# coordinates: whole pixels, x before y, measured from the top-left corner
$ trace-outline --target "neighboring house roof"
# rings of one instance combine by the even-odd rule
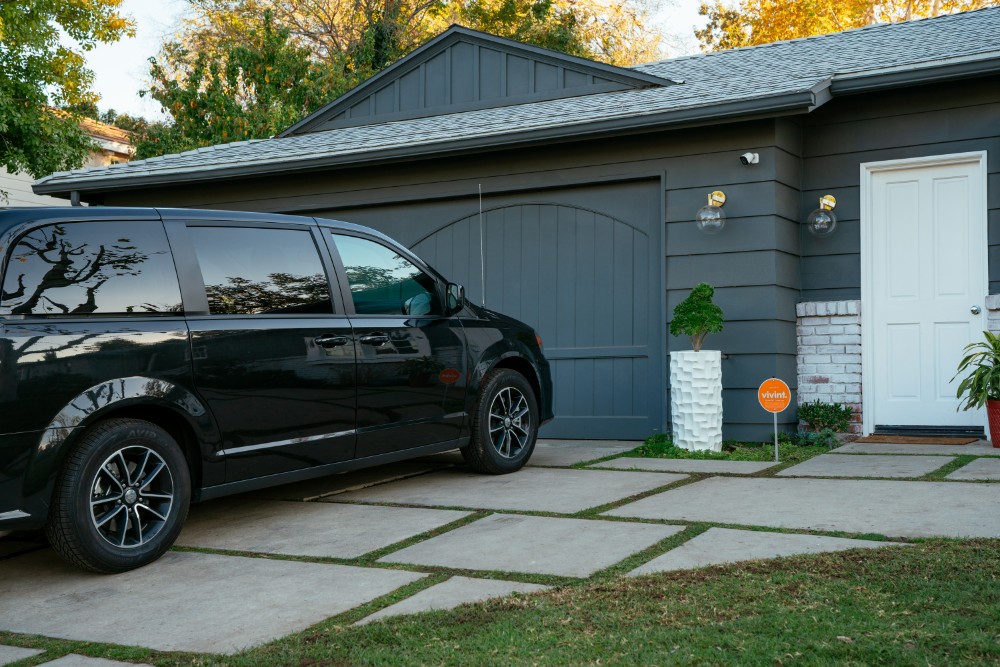
[[[679,84],[587,95],[329,130],[294,136],[233,143],[102,168],[53,174],[36,183],[35,192],[68,194],[71,190],[94,191],[272,173],[440,154],[454,151],[514,146],[518,144],[669,126],[674,124],[721,122],[739,117],[810,112],[833,96],[909,84],[1000,72],[1000,7],[902,23],[877,25],[840,33],[662,61],[633,68],[636,73],[674,80]]]

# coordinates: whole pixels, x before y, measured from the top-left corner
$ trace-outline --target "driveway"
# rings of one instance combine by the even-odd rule
[[[905,547],[908,540],[930,537],[1000,537],[1000,452],[981,443],[964,447],[851,445],[796,465],[653,459],[616,458],[638,443],[541,441],[527,469],[512,475],[491,477],[468,473],[456,452],[195,505],[175,549],[153,565],[114,577],[82,573],[61,562],[43,545],[17,534],[0,538],[3,576],[0,580],[0,630],[165,651],[232,653],[294,633],[329,618],[360,623],[512,594],[525,594],[596,577],[629,576],[751,559],[862,548]],[[0,665],[27,657],[43,661],[28,649],[0,645]],[[67,655],[47,665],[100,665]]]

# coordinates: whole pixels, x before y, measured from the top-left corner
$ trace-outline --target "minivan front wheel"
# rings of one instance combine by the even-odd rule
[[[461,450],[465,462],[476,471],[493,474],[502,474],[517,471],[526,463],[534,449],[538,426],[538,412],[536,399],[532,387],[522,375],[510,369],[497,369],[484,378],[473,421],[472,442]]]
[[[159,558],[174,542],[186,517],[190,499],[190,479],[187,464],[177,443],[165,430],[150,422],[134,419],[112,419],[97,424],[86,431],[68,458],[58,479],[46,532],[53,547],[65,559],[83,568],[102,573],[122,572],[145,565]]]

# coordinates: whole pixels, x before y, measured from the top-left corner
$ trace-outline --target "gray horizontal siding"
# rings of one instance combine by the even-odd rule
[[[798,216],[801,221],[818,206],[819,196],[832,193],[837,199],[838,230],[829,238],[815,238],[803,228],[801,234],[802,299],[807,300],[860,299],[860,164],[871,162],[986,150],[988,177],[989,273],[991,293],[1000,291],[1000,120],[1000,76],[970,81],[838,99],[803,119],[803,177]]]

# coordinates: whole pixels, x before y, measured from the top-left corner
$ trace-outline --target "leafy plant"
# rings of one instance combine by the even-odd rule
[[[960,407],[965,410],[983,407],[987,400],[1000,400],[1000,336],[984,330],[985,341],[970,344],[962,350],[966,355],[960,362],[956,373],[952,380],[968,370],[969,374],[962,380],[957,389],[956,396],[960,399],[965,395],[964,403]]]
[[[853,414],[853,409],[839,403],[825,403],[817,401],[803,403],[798,409],[798,417],[806,423],[810,430],[816,433],[828,430],[835,433],[847,431]]]
[[[694,287],[688,297],[675,307],[672,321],[670,325],[670,333],[675,336],[684,335],[689,336],[694,351],[700,351],[705,339],[709,333],[717,333],[723,330],[723,310],[713,302],[714,288],[706,283],[701,283]]]

